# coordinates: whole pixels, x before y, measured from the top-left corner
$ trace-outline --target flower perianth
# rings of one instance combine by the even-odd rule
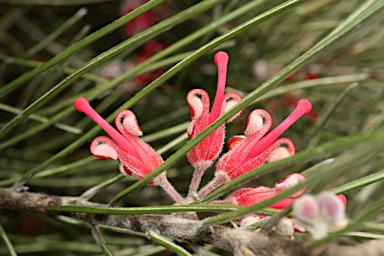
[[[291,156],[295,153],[295,148],[293,142],[286,138],[277,138],[303,115],[307,113],[311,110],[311,104],[304,99],[299,101],[295,110],[278,126],[268,134],[264,136],[269,130],[272,124],[272,118],[266,111],[259,109],[252,111],[248,118],[247,125],[244,137],[240,136],[235,136],[230,142],[229,148],[232,149],[220,158],[217,165],[214,179],[197,194],[199,198],[204,197],[213,190],[227,182],[228,182],[251,170],[256,168],[266,162],[274,161]]]
[[[138,179],[142,179],[156,168],[163,163],[161,156],[151,147],[138,137],[143,134],[138,124],[135,114],[127,109],[122,111],[115,117],[115,124],[120,133],[116,130],[108,123],[90,106],[88,101],[84,98],[79,98],[74,102],[74,106],[77,111],[85,113],[111,136],[113,140],[107,137],[103,136],[98,137],[92,142],[90,147],[91,153],[97,157],[118,160],[120,163],[120,171],[126,175],[133,173]],[[184,200],[171,185],[163,172],[149,183],[160,186],[177,202],[181,204]]]
[[[275,188],[262,187],[250,188],[245,188],[239,189],[230,195],[226,199],[219,201],[215,201],[211,203],[229,204],[243,206],[249,206],[266,200],[278,194],[284,190],[288,189],[292,187],[305,180],[304,176],[298,173],[295,173],[288,176],[284,179],[276,184]],[[280,201],[269,206],[270,208],[277,209],[283,209],[287,207],[293,203],[295,198],[303,194],[305,190],[301,190],[287,198]]]
[[[218,79],[216,95],[211,112],[209,111],[210,105],[210,99],[208,93],[201,89],[195,89],[189,92],[187,96],[187,102],[190,108],[191,116],[191,120],[188,129],[188,134],[190,138],[194,138],[222,115],[236,104],[241,101],[241,97],[235,93],[230,93],[224,94],[226,79],[226,75],[228,59],[228,55],[224,52],[218,52],[215,56],[215,63],[218,68]],[[204,172],[217,158],[221,152],[224,139],[225,127],[226,126],[222,125],[196,146],[188,153],[188,159],[195,169],[190,188],[189,193],[190,196],[197,191],[202,176]],[[227,121],[231,121],[241,113],[239,113],[233,117]]]

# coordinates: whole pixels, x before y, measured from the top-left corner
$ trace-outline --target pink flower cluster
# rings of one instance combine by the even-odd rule
[[[244,134],[233,137],[229,142],[229,151],[221,156],[225,134],[225,124],[222,125],[203,140],[190,151],[187,156],[195,171],[190,186],[188,195],[185,199],[175,190],[168,180],[165,171],[150,183],[162,187],[176,203],[182,204],[204,197],[220,186],[268,162],[274,161],[291,156],[295,153],[295,147],[292,141],[286,138],[278,138],[302,116],[311,111],[311,103],[305,99],[301,99],[297,103],[293,112],[279,125],[271,131],[272,123],[272,118],[267,112],[261,109],[256,109],[249,114],[246,128]],[[134,113],[128,110],[121,111],[115,118],[116,130],[99,115],[89,104],[85,98],[78,98],[73,105],[78,111],[86,114],[106,131],[112,139],[102,136],[95,139],[91,145],[91,153],[98,157],[119,160],[121,172],[129,175],[133,173],[138,179],[143,178],[164,162],[161,156],[146,143],[139,138],[142,134]],[[211,110],[209,94],[201,89],[194,89],[187,94],[187,101],[192,115],[188,129],[189,138],[194,138],[226,112],[242,100],[237,93],[225,93],[225,87],[228,59],[228,55],[224,52],[218,52],[215,56],[214,61],[218,69],[218,79],[216,95]],[[260,187],[256,188],[243,188],[236,191],[225,199],[215,203],[230,204],[248,206],[265,200],[297,184],[305,179],[303,175],[296,173],[288,176],[273,188]],[[200,182],[204,172],[217,160],[215,176],[206,186],[199,190]],[[303,194],[305,190],[301,190],[288,198],[269,206],[276,209],[282,209],[292,204],[295,198]],[[230,122],[241,113],[237,114],[226,122]]]

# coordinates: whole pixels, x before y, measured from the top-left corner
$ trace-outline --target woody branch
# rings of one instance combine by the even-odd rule
[[[355,246],[342,246],[334,244],[330,244],[315,248],[306,247],[302,242],[288,239],[273,232],[252,232],[244,230],[225,227],[217,225],[211,226],[203,226],[201,221],[187,219],[178,214],[160,215],[151,214],[135,215],[119,215],[93,214],[69,212],[64,213],[49,211],[48,206],[76,206],[99,207],[107,205],[90,202],[80,197],[70,197],[52,196],[44,194],[27,192],[18,192],[12,189],[4,188],[0,188],[0,209],[24,210],[52,216],[62,215],[86,222],[92,225],[97,225],[101,224],[109,226],[122,228],[145,233],[149,231],[154,231],[163,236],[190,243],[194,245],[211,244],[215,246],[234,253],[234,255],[282,255],[280,256],[289,255],[340,255],[341,250],[343,255],[381,255],[384,251],[384,244],[382,240],[377,240]]]

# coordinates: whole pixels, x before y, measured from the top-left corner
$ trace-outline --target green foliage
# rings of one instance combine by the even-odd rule
[[[124,207],[108,208],[66,207],[54,206],[49,210],[112,214],[129,214],[195,212],[208,224],[225,223],[250,213],[276,214],[263,208],[304,187],[313,194],[327,189],[347,196],[347,216],[352,220],[346,228],[311,244],[315,246],[335,239],[356,243],[361,240],[383,234],[382,224],[383,201],[382,197],[384,132],[383,45],[384,39],[382,15],[384,0],[305,1],[301,0],[279,1],[207,0],[198,2],[153,0],[119,19],[119,1],[84,0],[80,1],[40,1],[20,1],[12,6],[11,0],[0,4],[0,86],[0,128],[0,186],[7,187],[16,183],[28,186],[31,191],[61,195],[96,195],[93,200],[102,203],[119,202]],[[243,133],[247,113],[255,108],[263,108],[270,112],[276,124],[287,117],[290,99],[309,98],[319,119],[303,118],[284,135],[292,140],[298,148],[295,156],[261,166],[221,187],[206,197],[189,205],[171,206],[168,198],[159,188],[145,185],[166,169],[167,176],[181,194],[186,195],[193,168],[185,161],[187,152],[239,110],[243,110],[242,116],[227,126],[227,137]],[[86,117],[75,112],[72,103],[79,96],[85,97],[109,123],[121,109],[133,109],[145,134],[144,138],[164,157],[165,162],[141,181],[118,174],[118,163],[90,156],[89,144],[102,130]],[[83,224],[60,217],[55,219],[1,210],[0,236],[5,246],[0,248],[0,255],[61,255],[66,251],[77,255],[102,254],[89,229],[84,229]],[[189,117],[185,97],[191,88],[203,88],[213,95],[216,82],[212,61],[213,54],[220,49],[229,53],[228,82],[229,90],[242,94],[243,101],[216,121],[190,142],[185,131]],[[107,255],[160,255],[167,249],[182,255],[191,255],[184,248],[156,234],[149,235],[157,245],[145,245],[141,234],[102,227],[103,235],[99,244]],[[256,205],[245,207],[206,204],[211,200],[227,194],[246,182],[248,186],[271,186],[291,172],[302,172],[308,179],[302,184]],[[123,25],[149,9],[157,17],[157,24],[131,37],[123,33]],[[154,39],[167,45],[140,62],[138,58],[148,41]],[[120,62],[120,72],[110,77],[105,70]],[[143,81],[137,77],[157,72],[162,74]],[[315,80],[304,80],[307,74],[316,74]],[[210,170],[203,181],[207,182],[212,174]]]

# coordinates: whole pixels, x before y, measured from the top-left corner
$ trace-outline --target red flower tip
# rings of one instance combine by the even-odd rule
[[[312,104],[306,99],[302,99],[297,102],[296,107],[304,114],[301,114],[301,115],[309,113],[312,109]]]
[[[75,100],[74,105],[75,109],[79,112],[81,112],[86,113],[84,112],[88,110],[87,109],[91,108],[90,107],[88,100],[83,97],[80,97]]]
[[[226,68],[227,62],[228,64],[229,57],[227,53],[222,51],[220,51],[216,53],[214,57],[214,62],[219,68],[220,69]]]

